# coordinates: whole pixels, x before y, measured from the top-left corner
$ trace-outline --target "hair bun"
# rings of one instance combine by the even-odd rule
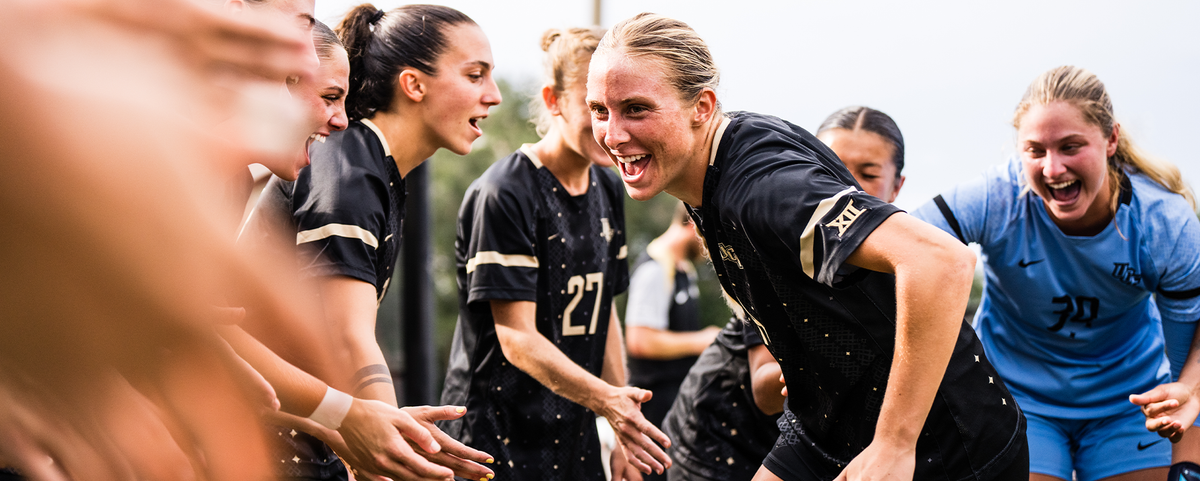
[[[378,23],[385,15],[385,11],[381,9],[377,9],[375,13],[369,18],[368,23],[370,25],[374,25]]]
[[[563,34],[562,30],[558,29],[548,29],[543,35],[541,42],[541,46],[542,50],[548,52],[551,45]]]

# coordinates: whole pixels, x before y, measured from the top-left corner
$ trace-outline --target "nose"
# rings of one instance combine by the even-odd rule
[[[333,115],[329,120],[328,124],[331,129],[335,131],[340,131],[345,130],[348,126],[348,118],[343,104],[340,103]]]
[[[1066,172],[1066,168],[1058,155],[1048,150],[1041,162],[1042,173],[1045,178],[1056,178]]]
[[[487,85],[488,85],[481,100],[481,102],[489,107],[499,105],[502,101],[502,95],[497,85],[494,80],[494,78],[489,75]]]
[[[630,140],[630,137],[622,122],[615,115],[609,114],[608,120],[604,121],[605,127],[603,130],[604,145],[610,149],[614,150]]]

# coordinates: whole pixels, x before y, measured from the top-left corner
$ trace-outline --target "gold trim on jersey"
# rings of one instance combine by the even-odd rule
[[[534,152],[532,148],[534,144],[527,143],[522,145],[519,149],[525,155],[531,160],[535,167],[539,169],[544,167],[544,164],[541,162],[539,157]]]
[[[711,146],[709,166],[714,165],[721,139],[726,129],[731,122],[731,120],[727,117],[723,117],[719,126],[714,136]]]
[[[358,239],[374,248],[378,249],[379,243],[375,235],[369,231],[358,226],[352,225],[331,223],[316,229],[308,230],[297,233],[296,240],[297,245],[320,240],[333,236]]]
[[[476,256],[469,260],[466,265],[466,272],[470,275],[480,264],[497,264],[506,267],[524,267],[537,268],[539,265],[537,258],[527,255],[508,255],[493,251],[485,251],[476,253]]]
[[[801,236],[801,259],[803,270],[811,279],[816,280],[815,269],[815,262],[813,256],[813,246],[816,227],[834,206],[841,197],[858,191],[855,187],[850,187],[828,198],[825,199],[820,202],[810,218]]]
[[[383,147],[384,152],[385,156],[392,156],[390,149],[389,144],[381,129],[368,119],[363,118],[361,122],[375,133],[378,137]]]

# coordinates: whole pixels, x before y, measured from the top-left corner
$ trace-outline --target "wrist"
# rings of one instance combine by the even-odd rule
[[[353,397],[328,386],[324,397],[313,413],[308,416],[309,419],[331,430],[337,430],[350,410],[354,400]]]

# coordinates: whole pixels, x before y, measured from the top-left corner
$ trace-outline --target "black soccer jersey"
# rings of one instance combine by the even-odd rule
[[[841,162],[824,144],[802,129],[777,118],[751,113],[735,113],[713,145],[713,159],[704,181],[702,207],[688,209],[704,237],[721,284],[758,328],[787,379],[790,394],[780,439],[765,465],[784,479],[833,478],[872,441],[893,358],[896,308],[894,276],[853,267],[844,262],[874,229],[899,209],[861,191]],[[971,327],[963,323],[950,361],[917,446],[916,479],[988,479],[1009,464],[1024,445],[1024,417],[989,362]]]
[[[381,133],[369,120],[353,121],[345,131],[332,133],[324,143],[313,143],[310,149],[311,165],[302,169],[295,183],[273,178],[264,191],[258,208],[286,212],[295,226],[301,273],[306,276],[342,275],[368,282],[376,287],[377,299],[381,301],[386,291],[399,253],[404,215],[405,185]]]
[[[489,300],[536,301],[536,329],[576,363],[596,376],[601,375],[613,296],[628,286],[622,188],[614,173],[594,165],[590,169],[591,183],[586,194],[571,197],[549,170],[545,169],[527,147],[495,163],[469,187],[460,210],[456,244],[460,315],[454,334],[442,404],[467,406],[466,417],[440,424],[441,429],[465,443],[495,456],[497,479],[544,480],[604,480],[594,413],[554,393],[511,364],[503,355],[497,339]]]
[[[351,122],[347,130],[332,133],[324,143],[313,143],[310,148],[311,165],[301,170],[296,182],[286,182],[274,176],[263,191],[256,213],[294,228],[300,271],[306,277],[344,275],[375,285],[378,300],[382,300],[395,265],[401,241],[405,194],[404,184],[382,134],[369,120]],[[277,472],[282,477],[299,477],[309,479],[347,479],[342,463],[332,450],[314,437],[288,428],[276,427],[267,433],[273,440],[272,455],[278,459]]]
[[[687,375],[663,424],[664,433],[673,441],[668,453],[675,461],[668,473],[671,481],[751,481],[780,434],[776,422],[780,415],[766,415],[754,403],[748,354],[749,349],[763,344],[761,336],[756,329],[734,319],[720,333],[714,342],[701,355]]]

